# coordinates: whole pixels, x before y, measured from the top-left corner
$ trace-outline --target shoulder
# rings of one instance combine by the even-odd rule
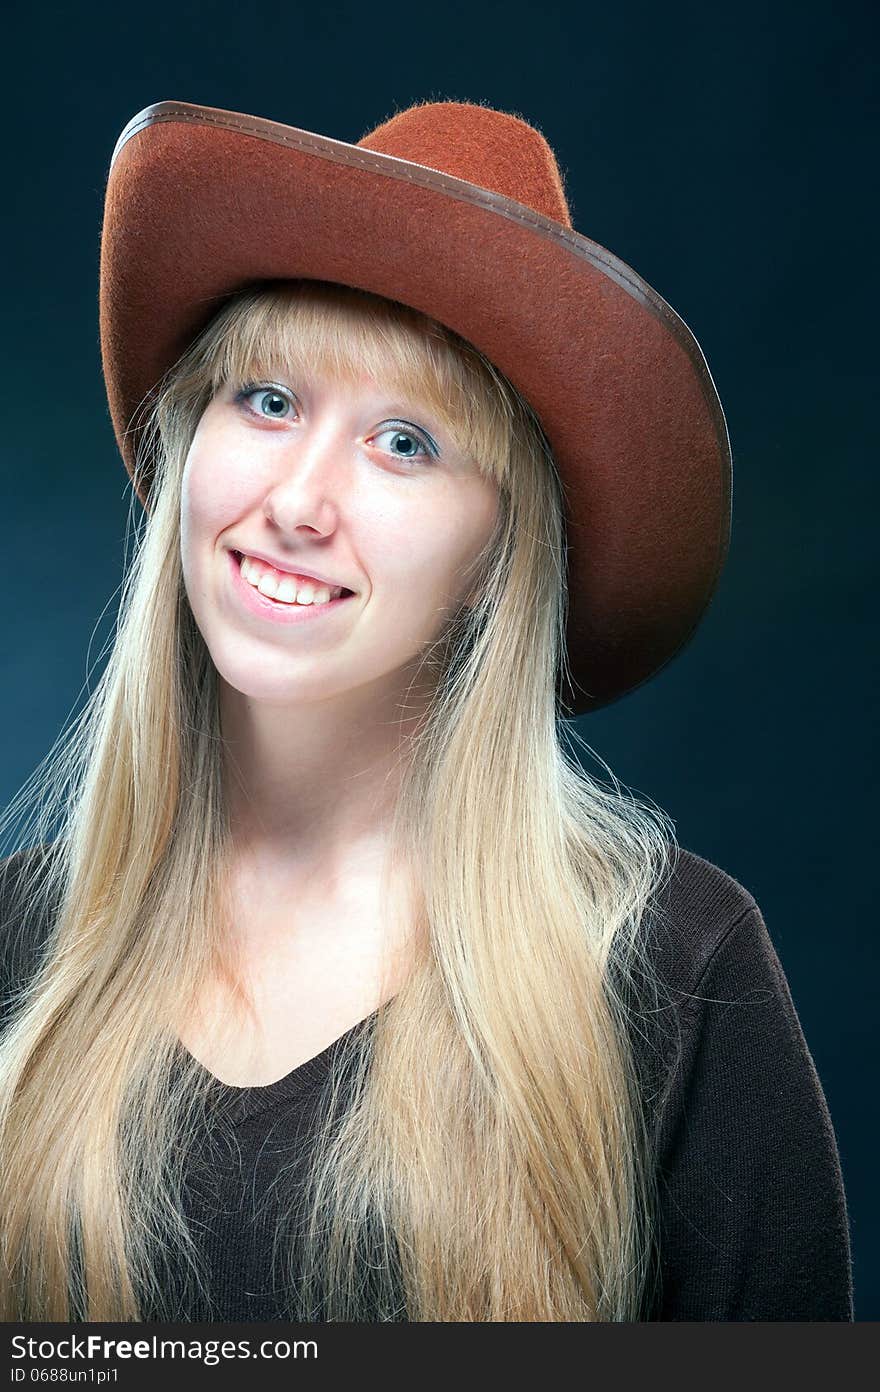
[[[47,939],[51,925],[51,913],[45,890],[51,843],[42,843],[35,846],[24,848],[0,859],[0,1018],[5,1017],[12,996],[34,972],[39,964],[41,950]]]
[[[636,1063],[646,1099],[650,1099],[654,1124],[658,1124],[678,1081],[705,1043],[713,1017],[710,1003],[720,966],[727,964],[743,993],[767,977],[768,968],[781,971],[755,896],[732,874],[689,849],[676,845],[669,871],[652,895],[641,926],[644,954],[632,963],[626,993]]]
[[[41,886],[50,860],[53,843],[41,843],[37,845],[20,849],[0,859],[0,922],[3,915],[17,909],[24,898],[29,897],[35,889]]]
[[[653,1019],[668,1025],[672,1044],[652,1088],[665,1293],[661,1319],[697,1320],[852,1319],[852,1284],[846,1199],[836,1137],[824,1091],[781,963],[756,900],[733,876],[691,852],[683,852],[659,899],[656,933],[657,961],[669,992]]]
[[[686,848],[679,846],[670,873],[654,895],[647,914],[648,931],[659,980],[677,995],[692,996],[722,946],[766,930],[756,898],[740,881],[719,866]]]

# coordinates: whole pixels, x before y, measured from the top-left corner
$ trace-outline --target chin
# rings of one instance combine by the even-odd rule
[[[289,655],[276,663],[262,654],[255,659],[241,653],[234,656],[218,654],[220,661],[212,653],[212,657],[221,688],[225,687],[228,693],[254,703],[270,706],[296,706],[308,702],[317,702],[328,697],[326,670],[311,679],[303,675],[299,676],[293,671]]]

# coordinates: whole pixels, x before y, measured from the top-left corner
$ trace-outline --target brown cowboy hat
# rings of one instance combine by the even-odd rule
[[[125,126],[114,149],[106,187],[100,263],[100,337],[107,393],[115,435],[129,474],[133,474],[141,414],[163,375],[232,292],[261,280],[307,278],[353,285],[414,307],[471,341],[506,375],[540,417],[566,491],[569,607],[567,633],[573,699],[558,694],[567,714],[584,714],[618,698],[656,674],[689,641],[714,592],[729,544],[733,468],[724,414],[702,351],[686,323],[637,273],[602,246],[573,230],[557,160],[542,133],[515,114],[458,101],[421,102],[395,115],[353,144],[238,112],[165,100],[139,111]],[[137,496],[147,506],[148,472]]]

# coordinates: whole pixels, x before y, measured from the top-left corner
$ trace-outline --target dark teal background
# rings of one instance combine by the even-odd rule
[[[653,798],[674,817],[680,842],[731,872],[756,896],[781,959],[831,1108],[841,1152],[853,1234],[857,1320],[878,1319],[877,1105],[878,919],[874,896],[877,797],[873,644],[877,580],[876,319],[876,99],[869,86],[878,39],[870,5],[447,4],[421,12],[406,4],[244,7],[181,3],[173,6],[17,6],[4,14],[3,113],[5,352],[0,498],[5,556],[0,806],[6,807],[100,674],[118,600],[130,499],[103,392],[98,335],[98,263],[104,181],[116,138],[129,118],[149,103],[172,98],[251,113],[353,142],[395,111],[418,99],[482,101],[520,114],[541,129],[560,158],[575,227],[632,265],[685,318],[705,353],[726,412],[734,454],[734,517],[730,556],[716,596],[694,639],[663,674],[620,702],[579,722],[580,732],[626,785]]]

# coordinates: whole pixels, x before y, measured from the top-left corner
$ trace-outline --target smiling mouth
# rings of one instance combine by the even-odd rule
[[[346,587],[325,582],[306,575],[297,573],[295,577],[303,582],[302,587],[309,585],[316,589],[325,588],[339,591],[339,597],[343,598],[355,595],[354,591]],[[246,554],[234,549],[233,553],[240,570]],[[257,564],[264,565],[262,561],[257,560]],[[283,576],[286,572],[279,572]]]
[[[321,611],[355,596],[355,592],[345,586],[330,587],[321,582],[303,577],[307,585],[314,590],[322,589],[331,591],[329,601],[303,601],[293,598],[283,600],[270,594],[266,594],[257,586],[252,584],[241,572],[242,563],[246,554],[231,548],[231,554],[240,576],[240,582],[264,604],[279,610]],[[332,590],[339,590],[335,595]]]

